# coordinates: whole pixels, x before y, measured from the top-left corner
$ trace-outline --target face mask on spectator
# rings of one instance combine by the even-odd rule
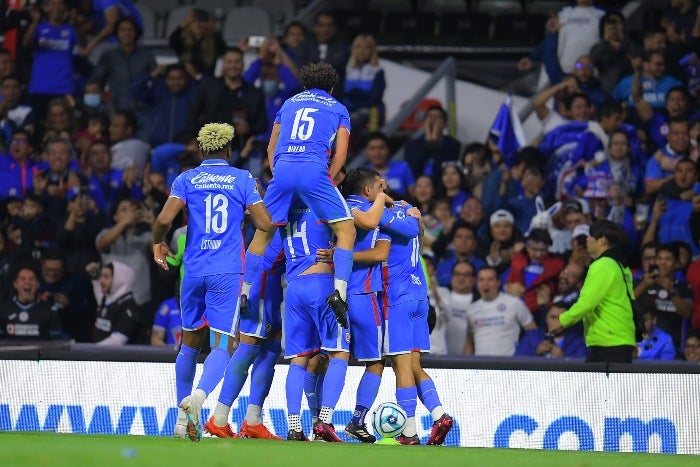
[[[83,100],[84,100],[84,104],[89,107],[98,107],[101,102],[101,96],[98,94],[85,94]]]
[[[261,86],[264,94],[267,95],[271,95],[277,92],[279,88],[279,84],[277,80],[274,80],[268,79],[266,80],[262,80]]]

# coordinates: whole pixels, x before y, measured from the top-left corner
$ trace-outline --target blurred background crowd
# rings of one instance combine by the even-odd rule
[[[657,1],[642,30],[629,31],[623,11],[626,2],[560,1],[407,1],[357,2],[351,11],[344,2],[262,1],[133,2],[129,0],[4,0],[0,28],[4,33],[0,66],[0,338],[59,338],[106,344],[177,345],[180,333],[176,275],[163,275],[151,262],[151,226],[176,176],[201,161],[193,135],[203,123],[223,120],[236,128],[232,165],[250,170],[264,188],[271,177],[265,151],[275,114],[286,99],[300,91],[298,69],[320,59],[333,65],[342,77],[333,94],[348,107],[352,119],[351,163],[373,166],[384,178],[392,195],[420,207],[427,225],[423,253],[430,276],[430,299],[437,317],[431,338],[434,354],[569,357],[586,356],[579,328],[559,337],[550,334],[547,327],[576,300],[591,260],[586,251],[587,228],[593,220],[606,218],[619,224],[626,234],[628,259],[635,269],[635,297],[645,313],[647,331],[638,358],[700,360],[700,259],[700,199],[698,164],[700,132],[700,9],[694,0]],[[378,51],[382,43],[459,45],[482,44],[500,40],[532,44],[532,53],[510,61],[513,74],[536,75],[547,84],[529,96],[542,129],[537,138],[512,146],[500,126],[472,141],[460,141],[448,133],[450,115],[446,103],[427,98],[394,135],[377,132],[386,120],[385,89],[398,85],[386,79]],[[497,324],[479,316],[500,293],[517,298],[522,306],[506,306]],[[323,2],[308,24],[292,20],[299,11]],[[175,252],[186,222],[182,215],[169,237]],[[499,275],[478,272],[486,265],[495,267]]]

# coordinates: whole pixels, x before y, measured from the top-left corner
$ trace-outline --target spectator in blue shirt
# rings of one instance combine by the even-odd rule
[[[160,304],[154,318],[150,341],[153,346],[169,346],[174,347],[180,345],[182,330],[182,322],[180,312],[179,300],[175,297],[171,297]]]
[[[546,315],[546,324],[545,329],[540,328],[528,331],[521,338],[516,349],[515,356],[543,356],[549,358],[578,357],[584,358],[589,354],[582,336],[573,328],[569,328],[565,330],[560,334],[552,334],[552,330],[561,328],[558,324],[558,317],[570,307],[570,304],[559,302],[553,304]]]
[[[368,135],[364,149],[365,154],[369,162],[368,166],[379,172],[381,178],[385,180],[387,188],[393,192],[405,196],[412,194],[415,180],[408,164],[404,161],[390,160],[390,147],[389,140],[386,135],[380,132],[373,132]]]
[[[666,95],[671,88],[683,85],[679,80],[671,76],[664,74],[665,68],[665,61],[663,53],[659,51],[648,51],[644,53],[642,61],[642,90],[644,98],[652,108],[662,110],[665,104]],[[615,87],[611,94],[613,98],[619,101],[627,101],[628,106],[634,107],[634,103],[632,97],[632,85],[633,75],[629,75],[621,80]]]
[[[82,51],[80,52],[83,57],[90,57],[90,60],[93,64],[97,62],[102,52],[107,49],[113,47],[114,37],[118,20],[125,17],[132,18],[139,31],[143,32],[143,21],[138,11],[131,0],[88,0],[77,3],[80,13],[88,16],[91,24],[91,31],[93,35]],[[99,46],[104,43],[106,45]]]
[[[643,336],[643,340],[637,344],[637,359],[644,360],[673,360],[676,356],[676,350],[671,335],[656,326],[656,309],[651,302],[645,302],[644,310],[643,314],[644,318],[644,323],[646,331]]]
[[[34,113],[32,107],[21,102],[22,92],[21,80],[15,75],[8,75],[0,78],[0,96],[3,100],[0,104],[0,133],[5,147],[9,147],[10,139],[15,129],[20,128],[25,129],[31,133],[34,131]]]
[[[683,117],[674,117],[668,123],[667,144],[658,150],[649,160],[647,164],[644,178],[645,190],[648,195],[653,195],[657,193],[665,183],[672,179],[675,168],[679,161],[688,156],[688,152],[690,144],[688,132],[688,121]]]
[[[33,66],[28,91],[32,104],[33,109],[39,121],[43,121],[46,114],[48,102],[53,98],[73,94],[74,90],[73,73],[73,50],[77,43],[77,34],[74,28],[68,22],[68,11],[64,0],[48,0],[44,6],[46,20],[42,21],[42,12],[34,5],[30,10],[32,22],[23,38],[23,45],[27,48],[34,48]]]

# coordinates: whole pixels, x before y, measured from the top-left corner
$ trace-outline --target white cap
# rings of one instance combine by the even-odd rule
[[[572,233],[572,238],[576,238],[580,235],[585,235],[587,238],[590,234],[589,230],[590,226],[586,224],[582,224],[575,227]]]
[[[490,217],[490,226],[494,225],[497,222],[502,221],[506,221],[514,225],[514,216],[508,211],[504,209],[499,209],[493,213]]]

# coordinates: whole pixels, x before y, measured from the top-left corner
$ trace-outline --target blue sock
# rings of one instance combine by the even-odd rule
[[[249,404],[257,405],[262,407],[266,398],[269,393],[275,371],[275,367],[281,352],[280,341],[277,339],[277,347],[265,345],[256,359],[251,372],[251,385],[249,399]]]
[[[238,347],[229,361],[224,374],[223,383],[218,401],[223,404],[230,407],[238,396],[248,376],[248,370],[255,360],[260,352],[261,346],[240,343]]]
[[[219,347],[214,347],[205,360],[204,364],[203,373],[200,379],[197,389],[201,389],[205,394],[209,395],[221,380],[223,376],[230,357],[227,351]]]
[[[334,277],[336,281],[341,280],[339,281],[349,282],[353,264],[353,251],[343,249],[336,247],[334,250],[333,259],[335,272]],[[340,290],[341,298],[346,301],[346,290]]]
[[[179,404],[183,399],[191,394],[196,370],[197,358],[199,354],[199,350],[187,346],[182,344],[176,359],[175,366],[176,390],[177,404]]]
[[[436,390],[433,380],[429,379],[418,383],[417,388],[417,392],[418,396],[425,407],[431,412],[437,407],[442,405],[440,401],[439,396]]]
[[[317,418],[320,414],[320,409],[323,405],[323,387],[325,380],[326,372],[317,374],[316,385],[316,391],[317,411],[315,415]]]
[[[416,399],[417,397],[417,391],[416,386],[412,386],[405,388],[396,388],[396,397],[398,405],[404,410],[409,418],[415,416],[416,407],[417,403]]]
[[[367,412],[374,402],[378,393],[381,381],[380,377],[367,371],[363,375],[359,383],[356,396],[356,407],[351,421],[357,425],[363,425],[365,418]]]
[[[318,374],[312,373],[307,370],[305,374],[304,381],[304,391],[311,414],[313,418],[317,418],[319,414],[320,407],[319,402],[320,401],[317,397],[317,391],[316,393],[317,386]]]
[[[286,382],[286,390],[287,408],[288,414],[299,415],[301,410],[301,400],[303,392],[304,382],[304,376],[306,372],[306,369],[300,365],[292,363],[289,366]]]
[[[338,401],[344,385],[348,364],[348,362],[339,358],[331,358],[328,367],[328,369],[325,376],[323,388],[323,398],[321,406],[334,409]]]
[[[253,283],[261,268],[263,263],[263,256],[252,253],[248,251],[245,257],[245,266],[243,278],[243,282],[250,284]]]

